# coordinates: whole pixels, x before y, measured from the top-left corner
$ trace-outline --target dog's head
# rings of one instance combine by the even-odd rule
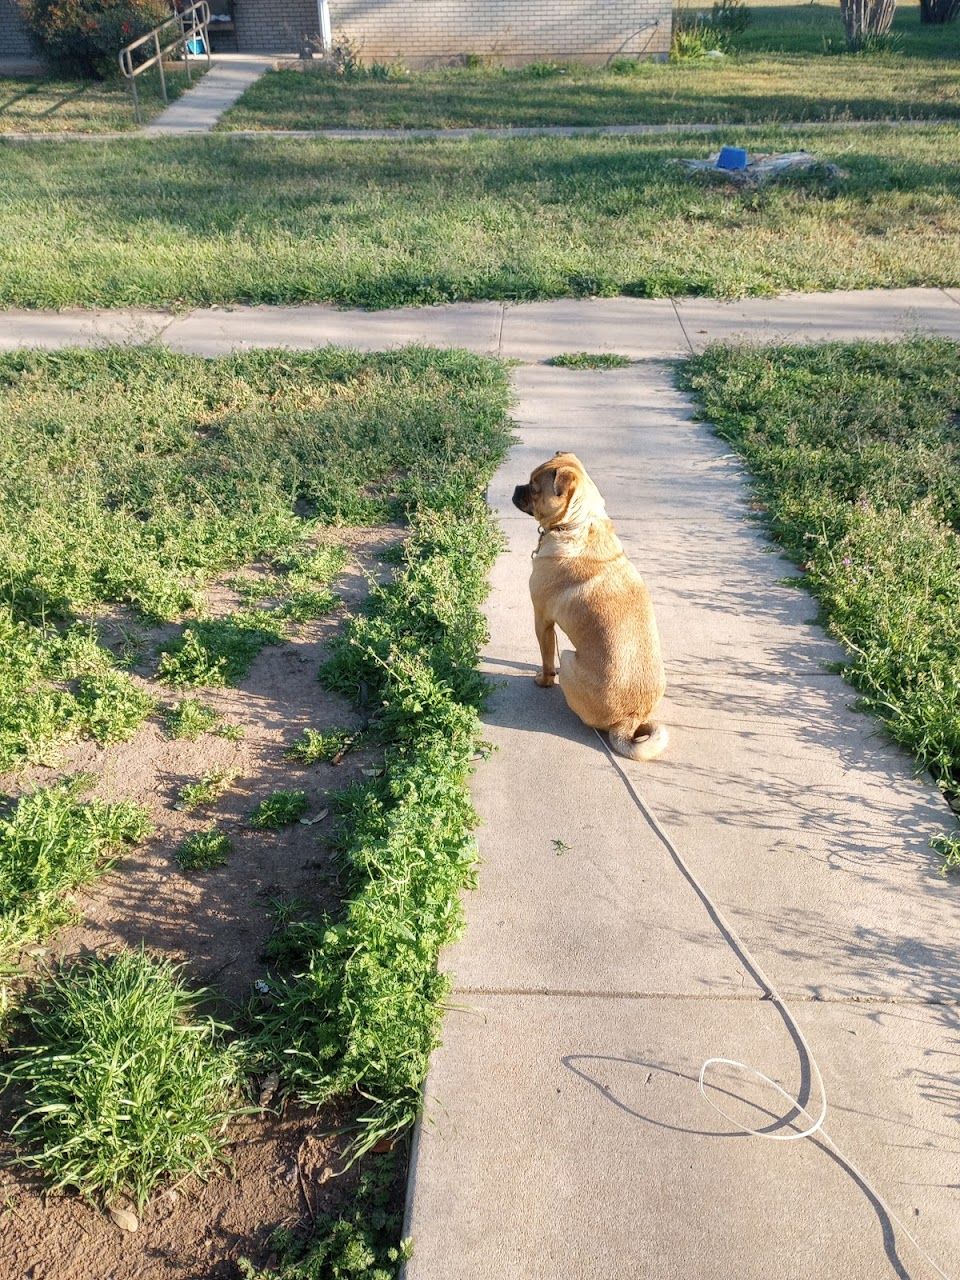
[[[542,529],[548,530],[559,525],[579,524],[606,514],[603,499],[576,455],[559,451],[553,458],[537,467],[532,473],[528,484],[515,487],[512,501],[516,507],[535,518]]]

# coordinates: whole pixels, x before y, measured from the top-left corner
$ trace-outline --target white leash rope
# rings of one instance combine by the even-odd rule
[[[864,1174],[841,1150],[823,1127],[828,1108],[826,1090],[817,1061],[792,1011],[749,950],[683,858],[673,841],[639,794],[632,780],[603,736],[595,730],[601,745],[633,798],[634,802],[704,906],[708,914],[733,951],[741,958],[756,983],[778,1010],[796,1045],[809,1064],[811,1080],[821,1100],[819,1114],[815,1117],[775,1081],[749,1064],[723,1057],[709,1057],[701,1066],[698,1079],[698,1090],[709,1105],[742,1133],[774,1141],[794,1141],[817,1136],[827,1144],[835,1156],[894,1225],[900,1229],[922,1258],[941,1280],[952,1280],[925,1250]],[[769,1086],[790,1104],[791,1110],[810,1122],[804,1130],[782,1133],[746,1128],[708,1095],[705,1079],[708,1071],[716,1065],[724,1065],[742,1071]],[[788,1122],[785,1117],[776,1123],[783,1125]]]

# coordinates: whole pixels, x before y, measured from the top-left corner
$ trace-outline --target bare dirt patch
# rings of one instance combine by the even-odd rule
[[[322,619],[292,627],[288,641],[262,651],[239,687],[194,691],[229,723],[244,731],[236,742],[207,732],[195,741],[173,738],[153,719],[127,744],[104,748],[86,741],[67,748],[56,773],[91,772],[100,798],[135,800],[148,810],[157,830],[151,839],[128,854],[77,901],[81,919],[34,953],[40,966],[140,945],[185,965],[192,980],[215,989],[222,1010],[243,1001],[267,970],[261,955],[273,925],[272,901],[300,899],[312,913],[335,906],[339,891],[329,852],[334,823],[325,798],[379,764],[378,750],[366,746],[348,753],[339,765],[301,766],[284,754],[303,729],[358,728],[361,721],[346,699],[321,689],[316,673],[345,614],[365,596],[368,578],[386,573],[382,553],[397,540],[398,530],[336,531],[336,540],[350,549],[350,564],[334,585],[344,604]],[[125,1233],[97,1208],[70,1194],[45,1194],[38,1181],[13,1167],[0,1170],[0,1275],[42,1280],[223,1280],[237,1276],[236,1259],[244,1255],[260,1266],[270,1261],[269,1235],[277,1226],[293,1226],[344,1203],[353,1189],[353,1174],[338,1177],[345,1138],[336,1132],[350,1116],[329,1109],[321,1114],[288,1107],[282,1115],[267,1112],[244,1119],[233,1129],[232,1170],[157,1193],[144,1212],[137,1233]],[[214,822],[231,837],[234,846],[226,865],[202,872],[184,872],[174,856],[183,837]],[[255,805],[277,789],[304,790],[308,799],[307,820],[276,831],[254,830],[247,819]],[[174,807],[180,787],[215,769],[236,774],[228,790],[209,810],[187,812]],[[31,769],[16,778],[16,791],[52,781],[51,770]],[[237,607],[228,589],[211,594],[214,613]],[[148,680],[152,691],[170,703],[180,696]],[[0,1143],[0,1162],[7,1163],[13,1148]]]

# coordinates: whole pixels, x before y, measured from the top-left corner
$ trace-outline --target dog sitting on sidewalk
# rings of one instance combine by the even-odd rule
[[[637,570],[629,562],[606,511],[603,498],[575,454],[560,452],[532,472],[529,483],[515,488],[513,504],[537,520],[540,530],[530,582],[536,632],[542,656],[542,670],[534,679],[542,689],[554,685],[557,675],[568,706],[590,727],[607,731],[613,749],[632,760],[653,760],[667,748],[668,732],[651,718],[666,688],[658,633],[649,594]],[[557,665],[557,626],[568,636],[574,648],[563,652]]]

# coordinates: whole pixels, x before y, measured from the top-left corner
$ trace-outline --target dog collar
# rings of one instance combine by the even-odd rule
[[[544,540],[548,534],[555,533],[562,533],[571,532],[584,527],[591,522],[587,521],[579,524],[562,524],[556,525],[548,529],[539,528],[539,536],[537,546],[531,554],[531,559],[536,558],[541,549]]]

